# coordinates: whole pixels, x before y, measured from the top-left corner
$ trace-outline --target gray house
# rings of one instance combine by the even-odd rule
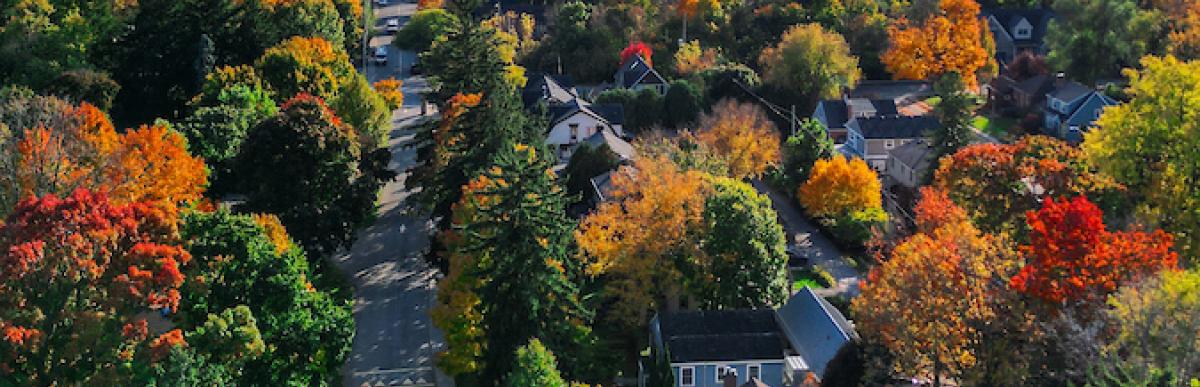
[[[927,139],[929,133],[941,127],[940,122],[933,116],[906,116],[892,115],[861,118],[854,118],[846,125],[848,133],[846,142],[841,148],[842,152],[848,156],[862,158],[874,169],[878,171],[885,171],[890,150],[918,140]]]
[[[777,387],[798,386],[810,372],[819,378],[828,363],[845,343],[858,337],[852,326],[837,309],[806,287],[795,294],[779,309],[749,309],[706,311],[685,311],[658,314],[650,323],[651,354],[647,364],[643,364],[640,382],[644,387],[647,380],[647,367],[668,366],[674,380],[674,386],[685,387],[724,386],[726,376],[736,378],[737,386],[755,379],[758,385]]]
[[[1105,107],[1117,105],[1116,101],[1093,89],[1073,81],[1067,81],[1060,73],[1055,83],[1055,89],[1046,94],[1046,102],[1043,111],[1044,115],[1043,130],[1048,135],[1056,137],[1072,143],[1078,143],[1082,141],[1083,132],[1093,126]]]
[[[1052,10],[1042,8],[1022,9],[1012,9],[998,8],[981,11],[980,17],[986,20],[991,31],[996,45],[995,57],[1003,66],[1015,58],[1017,54],[1023,51],[1031,51],[1038,54],[1045,54],[1047,50],[1044,44],[1044,38],[1050,21],[1056,16]]]
[[[632,55],[623,62],[614,77],[616,87],[639,91],[642,89],[653,89],[661,95],[666,93],[668,84],[666,80],[651,66],[639,55]]]
[[[843,95],[842,99],[825,100],[819,101],[813,115],[814,119],[824,126],[831,139],[836,143],[846,143],[847,133],[846,125],[854,118],[867,118],[886,115],[897,115],[898,111],[894,100],[884,99],[850,98]]]

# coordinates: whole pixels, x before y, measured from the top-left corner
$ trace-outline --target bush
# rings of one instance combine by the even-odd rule
[[[663,108],[664,124],[672,128],[678,128],[695,122],[701,111],[703,99],[699,87],[690,82],[682,80],[677,80],[672,82],[663,100]]]
[[[833,237],[843,244],[861,247],[871,238],[871,230],[875,227],[880,226],[887,221],[887,214],[881,208],[867,208],[867,209],[849,212],[833,218],[828,219],[830,224],[829,229]]]
[[[619,104],[623,106],[625,116],[624,129],[631,134],[637,134],[647,130],[661,123],[663,98],[654,91],[649,89],[644,89],[638,92],[627,89],[610,89],[601,93],[596,99],[596,104]]]

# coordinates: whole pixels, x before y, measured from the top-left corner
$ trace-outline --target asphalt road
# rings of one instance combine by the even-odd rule
[[[422,257],[429,244],[428,234],[433,225],[426,216],[406,212],[404,202],[410,193],[404,189],[405,170],[414,163],[415,151],[404,146],[413,138],[412,126],[424,119],[420,115],[420,92],[427,86],[422,78],[409,76],[407,69],[415,57],[415,53],[402,51],[390,46],[391,37],[385,35],[371,38],[371,49],[385,45],[389,52],[389,64],[382,66],[371,65],[361,68],[371,82],[390,77],[404,80],[405,105],[394,112],[388,145],[392,152],[391,169],[400,173],[397,179],[385,185],[380,193],[376,223],[361,232],[352,249],[335,257],[336,263],[349,278],[355,289],[354,317],[356,322],[356,331],[350,356],[343,368],[343,385],[349,387],[372,386],[453,386],[453,382],[435,369],[433,362],[434,354],[444,347],[441,334],[430,322],[429,311],[434,300],[437,270],[428,266]],[[415,4],[393,3],[376,11],[377,25],[382,26],[386,17],[402,17],[415,11]]]
[[[828,271],[837,281],[837,286],[829,289],[813,289],[818,295],[827,296],[843,295],[856,296],[859,292],[859,285],[860,277],[859,273],[842,259],[843,254],[832,241],[831,241],[798,210],[791,199],[761,181],[755,180],[752,185],[761,193],[768,196],[782,223],[788,238],[789,244],[794,244],[800,247],[802,252],[808,256],[811,264],[819,266]]]

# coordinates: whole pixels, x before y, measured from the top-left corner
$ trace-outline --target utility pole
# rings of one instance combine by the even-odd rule
[[[790,116],[791,132],[793,137],[796,133],[796,120],[795,104],[791,105],[790,113],[791,117]]]

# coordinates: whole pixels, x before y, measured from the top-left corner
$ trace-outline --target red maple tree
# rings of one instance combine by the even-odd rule
[[[1104,296],[1114,291],[1122,284],[1165,269],[1176,268],[1178,256],[1171,250],[1172,236],[1159,229],[1149,233],[1133,231],[1121,232],[1109,232],[1104,224],[1102,211],[1085,197],[1079,196],[1072,199],[1047,200],[1041,209],[1027,213],[1027,221],[1030,227],[1030,243],[1019,248],[1028,262],[1010,281],[1010,287],[1051,303],[1103,300]]]
[[[641,56],[646,63],[648,65],[652,66],[652,50],[650,46],[644,42],[640,41],[631,41],[628,46],[621,51],[620,55],[621,63],[623,63],[635,54]]]

